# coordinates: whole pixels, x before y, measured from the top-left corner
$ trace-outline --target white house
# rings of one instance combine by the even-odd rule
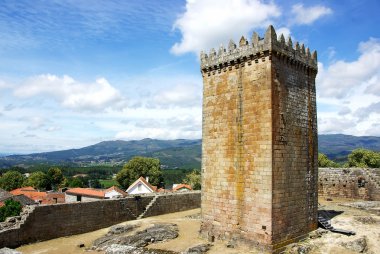
[[[117,198],[121,198],[127,196],[127,193],[122,190],[119,188],[115,186],[112,186],[104,191],[105,198],[109,198],[112,199]]]
[[[157,187],[150,184],[148,183],[149,179],[146,180],[145,178],[141,177],[138,179],[133,183],[132,183],[126,191],[129,194],[141,194],[152,193],[157,192]]]
[[[115,186],[113,186],[108,189],[104,190],[103,189],[81,188],[74,188],[70,189],[65,192],[65,199],[67,203],[75,202],[94,201],[104,199],[109,199],[125,197],[128,194]]]

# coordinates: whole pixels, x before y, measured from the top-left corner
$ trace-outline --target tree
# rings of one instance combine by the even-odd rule
[[[30,174],[29,178],[26,180],[25,185],[27,186],[31,186],[39,190],[45,190],[50,187],[50,183],[48,175],[43,172],[39,171],[38,171]]]
[[[64,184],[65,186],[73,188],[78,187],[83,188],[85,185],[81,177],[70,177],[72,178],[67,178],[65,184]]]
[[[331,160],[330,161],[326,155],[322,153],[318,153],[318,167],[337,167],[340,165],[335,162]]]
[[[7,217],[15,216],[19,216],[21,212],[22,208],[22,206],[20,202],[9,199],[4,202],[5,205],[1,207],[0,208],[0,222],[4,222]]]
[[[116,179],[120,186],[124,188],[128,188],[131,184],[141,176],[145,178],[149,176],[149,182],[153,185],[160,186],[163,181],[162,172],[160,167],[160,163],[159,159],[154,158],[142,157],[136,156],[138,157],[134,157],[124,165],[123,169],[117,174]]]
[[[23,175],[19,172],[15,171],[9,171],[5,173],[0,177],[0,188],[1,188],[8,191],[22,187],[25,180]]]
[[[56,168],[52,167],[51,169],[50,167],[47,173],[47,177],[48,176],[51,188],[52,189],[57,190],[59,186],[63,183],[64,179],[64,177],[61,170],[58,168]]]
[[[99,180],[97,179],[91,179],[87,182],[89,183],[89,187],[94,188],[102,188],[102,186]]]
[[[201,173],[197,170],[194,169],[191,173],[187,174],[185,178],[184,177],[183,182],[190,185],[193,189],[194,190],[200,190],[201,188]]]
[[[377,152],[365,149],[360,148],[352,151],[348,156],[348,165],[351,167],[362,167],[379,168],[380,166],[380,152]]]

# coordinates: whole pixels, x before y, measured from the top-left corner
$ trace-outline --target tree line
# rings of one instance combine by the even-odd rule
[[[82,187],[101,188],[102,186],[99,179],[110,178],[115,171],[108,172],[107,174],[98,174],[99,168],[95,169],[87,168],[85,172],[90,174],[85,174],[78,168],[68,171],[84,174],[81,176],[69,174],[69,177],[64,173],[67,169],[62,170],[57,167],[51,167],[45,172],[41,170],[30,173],[29,177],[25,177],[22,173],[26,170],[19,167],[15,167],[5,172],[0,178],[0,188],[8,191],[25,186],[31,186],[40,191],[51,190],[57,190],[62,187]],[[161,170],[160,159],[136,156],[129,161],[117,172],[116,181],[120,187],[126,189],[136,180],[141,176],[145,178],[149,177],[149,183],[160,188],[168,187],[175,183],[186,183],[190,185],[195,189],[200,189],[200,171],[195,169],[191,171],[189,170]],[[95,174],[91,173],[92,170]]]
[[[126,189],[135,181],[140,177],[149,178],[149,183],[160,188],[165,188],[165,180],[171,183],[185,183],[191,185],[193,189],[201,189],[201,175],[199,170],[185,171],[187,175],[181,174],[171,174],[171,177],[164,173],[161,167],[159,159],[137,156],[129,160],[117,174],[116,179],[119,186]],[[0,178],[0,188],[7,190],[12,190],[24,186],[31,186],[39,190],[56,190],[61,187],[85,187],[100,188],[102,187],[98,179],[90,176],[81,176],[77,177],[69,176],[65,176],[60,168],[56,167],[50,167],[47,172],[39,171],[32,172],[28,178],[24,177],[19,171],[11,170],[4,173]],[[380,152],[373,151],[365,149],[355,149],[348,156],[348,162],[344,164],[337,163],[329,159],[325,154],[318,153],[318,167],[349,167],[380,168]],[[177,172],[173,171],[170,173],[181,173],[178,169]],[[109,176],[109,172],[103,175]],[[90,172],[91,168],[86,171]],[[78,173],[82,172],[78,170]]]
[[[348,161],[345,163],[338,163],[334,161],[329,159],[326,154],[320,153],[318,155],[318,166],[321,167],[327,167],[336,168],[340,167],[344,168],[348,167],[371,168],[380,168],[380,152],[379,152],[374,151],[366,149],[360,148],[352,151],[348,156]]]

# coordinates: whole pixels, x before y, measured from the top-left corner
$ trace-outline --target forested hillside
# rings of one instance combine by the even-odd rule
[[[183,139],[169,140],[143,139],[144,140],[126,141],[106,141],[93,145],[84,148],[25,155],[13,155],[0,158],[0,168],[5,168],[17,165],[21,165],[25,166],[39,164],[48,164],[57,165],[61,164],[78,166],[99,165],[106,165],[111,166],[118,165],[122,165],[134,156],[142,156],[159,158],[164,168],[200,168],[201,160],[201,140],[187,140]],[[338,161],[346,161],[348,153],[357,148],[363,148],[376,151],[380,151],[380,137],[374,137],[368,136],[364,137],[360,137],[338,134],[331,135],[319,135],[319,152],[326,154],[330,159]]]

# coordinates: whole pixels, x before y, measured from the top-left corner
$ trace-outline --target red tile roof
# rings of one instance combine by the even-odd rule
[[[30,186],[26,187],[22,187],[11,191],[9,192],[13,194],[13,195],[24,194],[24,192],[33,191],[37,191],[37,190]]]
[[[29,186],[30,187],[24,187],[20,188],[10,191],[13,195],[24,195],[33,200],[38,202],[45,203],[43,202],[46,198],[48,193],[44,192],[40,192]]]
[[[154,186],[152,185],[148,182],[147,182],[145,178],[141,176],[139,179],[138,179],[128,187],[127,192],[137,184],[140,182],[144,184],[147,187],[153,192],[157,192],[157,186]]]
[[[163,188],[159,188],[157,191],[157,192],[164,193],[172,192],[172,190],[165,189]]]
[[[105,193],[109,192],[113,190],[114,190],[119,193],[123,195],[123,196],[127,196],[129,194],[125,192],[116,186],[113,186],[105,190]]]
[[[66,191],[66,193],[70,195],[80,195],[84,196],[95,197],[103,199],[105,198],[105,191],[103,190],[88,188],[73,188]]]
[[[32,187],[28,186],[30,187],[25,187],[19,188],[11,191],[9,192],[16,196],[19,195],[23,195],[33,200],[42,204],[48,204],[63,203],[65,202],[65,198],[64,193],[50,192],[41,192],[36,190]]]
[[[185,188],[189,190],[192,190],[192,187],[190,185],[184,184],[178,184],[174,189],[173,187],[173,191],[177,191],[183,188]]]

